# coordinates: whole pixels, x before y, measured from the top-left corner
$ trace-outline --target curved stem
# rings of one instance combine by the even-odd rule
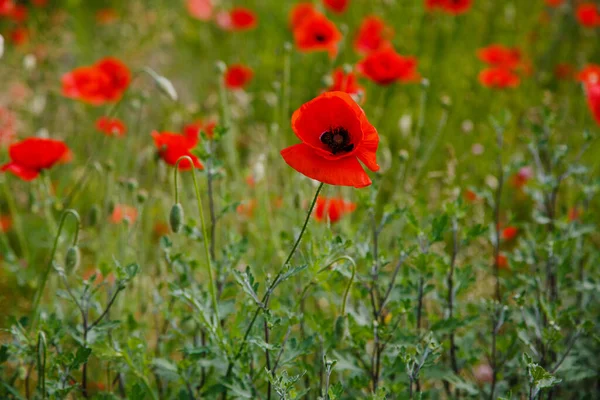
[[[213,310],[215,315],[217,332],[219,336],[222,336],[219,311],[216,294],[213,270],[209,247],[208,238],[205,221],[199,188],[196,177],[195,168],[192,167],[192,174],[196,197],[198,210],[200,218],[207,266],[209,277],[209,289],[213,306]],[[176,201],[177,199],[177,179],[179,168],[179,163],[185,158],[193,167],[193,162],[190,156],[182,156],[177,161],[175,167],[175,183]]]
[[[63,212],[54,241],[53,246],[48,264],[40,280],[40,284],[37,291],[33,302],[30,328],[33,329],[37,321],[38,315],[38,309],[50,272],[52,268],[53,262],[58,245],[58,242],[67,216],[71,215],[76,221],[76,227],[73,241],[73,245],[77,244],[80,226],[80,218],[78,213],[72,209],[68,209]]]

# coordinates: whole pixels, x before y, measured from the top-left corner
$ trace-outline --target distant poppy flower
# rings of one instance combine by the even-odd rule
[[[25,181],[30,181],[36,178],[42,170],[49,169],[57,163],[66,161],[70,154],[68,147],[61,141],[57,140],[31,137],[13,144],[9,148],[9,156],[11,161],[0,168],[0,170],[4,172],[8,171]]]
[[[14,4],[8,15],[9,19],[10,19],[17,23],[22,23],[26,21],[28,16],[28,8],[23,5],[18,4]]]
[[[328,198],[320,196],[317,199],[315,210],[315,217],[317,221],[322,222],[330,221],[332,224],[338,222],[344,214],[350,213],[356,209],[356,203],[346,201],[340,198]]]
[[[339,91],[347,93],[354,97],[352,98],[358,102],[357,96],[358,98],[364,94],[364,88],[359,84],[355,72],[350,72],[346,73],[343,68],[338,68],[332,72],[332,76],[333,84],[326,90],[330,91]]]
[[[466,190],[463,195],[466,201],[470,203],[474,203],[478,201],[480,199],[478,195],[477,197],[477,194],[471,190]]]
[[[168,132],[162,132],[160,133],[155,131],[151,133],[159,155],[168,165],[175,166],[178,160],[183,156],[189,156],[192,160],[194,168],[203,169],[203,165],[197,157],[190,152],[197,144],[199,138],[190,138],[179,134]],[[179,164],[179,170],[188,170],[193,168],[188,159],[183,159]]]
[[[125,125],[119,118],[100,117],[96,122],[96,129],[101,132],[109,136],[124,136],[127,130]]]
[[[252,79],[254,74],[252,69],[242,64],[235,64],[228,67],[225,73],[224,79],[225,81],[225,86],[230,89],[241,89],[245,87]]]
[[[112,213],[110,217],[110,221],[115,224],[117,224],[127,220],[129,224],[133,224],[136,220],[138,216],[138,212],[136,208],[132,206],[121,204],[117,204],[114,208]]]
[[[568,220],[571,222],[579,220],[581,213],[580,209],[577,207],[571,207],[568,212]]]
[[[12,218],[8,215],[0,215],[0,232],[5,233],[9,231],[12,227]]]
[[[16,136],[16,124],[17,120],[15,114],[7,108],[0,106],[0,148],[4,148],[13,142]]]
[[[253,216],[257,205],[257,203],[256,199],[253,199],[246,201],[239,204],[236,208],[236,213],[241,216],[244,216],[249,218]]]
[[[33,5],[37,7],[45,7],[47,5],[49,0],[32,0]]]
[[[115,22],[118,18],[118,14],[115,9],[111,8],[103,8],[105,9],[101,9],[96,12],[95,17],[97,23],[102,25],[106,25]]]
[[[517,236],[518,232],[518,228],[513,226],[509,226],[505,228],[501,231],[501,236],[503,240],[509,241],[513,239]]]
[[[577,79],[582,82],[586,84],[593,84],[600,83],[600,65],[589,64],[577,74]]]
[[[479,80],[482,85],[491,88],[500,89],[517,87],[520,83],[520,79],[518,75],[510,70],[502,67],[493,67],[483,70],[479,75]]]
[[[505,254],[499,253],[501,254],[498,254],[496,261],[497,264],[499,269],[504,270],[510,270],[508,258]]]
[[[214,135],[214,131],[216,127],[216,122],[212,121],[205,123],[200,120],[196,120],[198,121],[191,123],[184,126],[182,131],[183,135],[192,141],[196,141],[197,142],[200,136],[200,132],[204,132],[205,135],[210,139],[212,139]]]
[[[152,232],[154,237],[157,238],[167,235],[171,232],[171,230],[168,224],[164,222],[158,222],[154,224]]]
[[[515,47],[508,47],[498,44],[494,44],[478,50],[477,55],[480,60],[494,67],[502,67],[512,69],[517,67],[521,61],[521,53],[519,49]]]
[[[17,27],[10,32],[10,38],[11,42],[17,46],[20,46],[26,44],[29,40],[29,30],[25,27]]]
[[[252,29],[257,26],[257,18],[254,12],[249,9],[241,7],[236,7],[225,13],[220,13],[218,16],[218,24],[224,29],[234,31],[244,31]]]
[[[15,6],[14,2],[11,0],[0,0],[0,16],[9,16],[12,12]]]
[[[343,13],[347,8],[350,2],[350,0],[323,0],[323,3],[326,8],[336,13]]]
[[[555,66],[554,70],[554,74],[557,79],[562,80],[568,80],[574,77],[574,67],[571,65],[567,63],[560,63]]]
[[[62,80],[62,91],[64,96],[70,98],[77,99],[93,105],[100,105],[105,103],[118,101],[127,89],[131,81],[131,74],[128,68],[122,62],[117,59],[108,57],[103,59],[91,66],[86,66],[77,68],[63,75]]]
[[[479,364],[474,368],[473,373],[474,376],[477,381],[481,383],[488,383],[492,382],[493,378],[493,370],[489,364]]]
[[[557,7],[563,4],[564,2],[564,0],[545,0],[545,4],[550,7]]]
[[[358,33],[354,42],[354,47],[357,52],[361,54],[367,54],[373,51],[389,46],[389,41],[394,37],[394,29],[388,25],[380,18],[376,16],[366,16],[363,20],[358,30]]]
[[[192,17],[202,21],[207,21],[211,19],[213,11],[213,7],[212,0],[187,0],[186,5],[188,12]]]
[[[115,277],[113,273],[109,273],[106,278],[103,275],[99,269],[91,267],[82,273],[82,279],[86,281],[90,280],[95,275],[94,284],[100,284],[106,282],[111,284],[115,282]]]
[[[296,45],[300,51],[304,52],[323,51],[328,51],[330,57],[334,57],[337,53],[338,49],[337,47],[339,42],[343,37],[333,22],[331,22],[328,18],[321,14],[314,14],[305,17],[302,23],[293,32]]]
[[[403,56],[399,54],[391,47],[386,48],[374,51],[369,54],[357,64],[358,71],[368,78],[381,85],[388,85],[397,82],[405,83],[417,81],[420,77],[416,70],[418,62],[416,58],[411,56]]]
[[[293,30],[299,27],[303,23],[306,18],[316,14],[320,14],[314,7],[313,3],[299,3],[294,5],[290,12],[289,18],[289,22],[290,26]]]
[[[576,10],[576,16],[579,23],[583,26],[591,28],[596,27],[600,25],[600,14],[598,10],[598,6],[594,3],[585,3],[579,5]]]
[[[530,166],[525,166],[520,169],[516,174],[511,177],[511,183],[514,187],[519,189],[526,185],[531,178],[533,178],[533,170]]]
[[[591,112],[598,125],[600,125],[600,83],[593,84],[586,84],[586,93],[588,105]]]
[[[437,9],[449,14],[456,15],[462,14],[466,12],[471,8],[472,4],[472,0],[425,0],[425,6],[428,11],[433,11]]]
[[[371,181],[359,162],[364,163],[371,171],[378,171],[379,167],[376,161],[376,152],[379,141],[377,130],[370,124],[364,112],[347,93],[339,92],[327,92],[306,103],[293,113],[291,124],[293,131],[302,142],[282,150],[281,154],[287,164],[306,176],[321,182],[333,185],[350,186],[359,188],[371,185]]]

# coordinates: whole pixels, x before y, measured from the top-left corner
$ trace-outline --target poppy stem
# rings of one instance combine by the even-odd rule
[[[28,263],[31,261],[29,252],[27,247],[22,228],[20,216],[18,214],[12,190],[10,189],[6,180],[5,179],[4,184],[5,197],[11,217],[14,222],[15,231],[19,242],[21,253]]]
[[[58,245],[58,243],[66,218],[70,215],[75,219],[76,223],[75,228],[75,232],[73,240],[73,246],[77,245],[80,226],[80,218],[77,212],[71,209],[68,209],[63,212],[55,238],[49,261],[46,269],[43,273],[40,279],[40,283],[37,291],[35,295],[32,308],[30,329],[34,329],[37,321],[39,305],[51,270]]]
[[[175,181],[175,190],[176,202],[178,199],[178,186],[177,181],[179,169],[179,163],[185,159],[189,162],[192,167],[192,175],[197,203],[198,210],[200,218],[206,260],[209,277],[209,290],[210,294],[216,321],[216,331],[220,338],[222,337],[222,333],[220,319],[215,287],[215,281],[212,264],[212,261],[210,253],[206,226],[199,187],[196,176],[195,168],[191,157],[187,156],[182,156],[177,161],[175,165],[174,177]]]

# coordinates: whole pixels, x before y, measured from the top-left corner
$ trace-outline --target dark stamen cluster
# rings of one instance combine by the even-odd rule
[[[328,146],[331,151],[334,155],[340,152],[349,152],[353,150],[354,144],[350,143],[351,138],[349,132],[345,128],[341,127],[330,128],[330,129],[322,134],[320,138],[320,141]]]

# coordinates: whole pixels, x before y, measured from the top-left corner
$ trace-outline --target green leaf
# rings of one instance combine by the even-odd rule
[[[256,291],[258,288],[258,283],[256,282],[249,266],[248,265],[243,273],[235,269],[233,271],[234,276],[238,284],[241,286],[245,293],[249,295],[255,302],[255,303],[261,307],[265,307],[264,306],[261,300],[260,300]]]
[[[5,362],[9,359],[9,355],[8,348],[6,345],[2,345],[0,348],[0,364],[4,363]]]
[[[83,347],[79,347],[76,353],[74,358],[71,363],[70,366],[71,369],[77,369],[88,360],[89,357],[92,352],[92,348]]]

